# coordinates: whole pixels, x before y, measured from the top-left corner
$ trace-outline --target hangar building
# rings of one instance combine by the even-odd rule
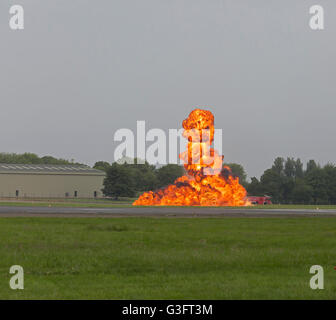
[[[105,176],[105,172],[82,165],[46,165],[40,164],[36,165],[28,164],[0,164],[0,197],[5,198],[11,197],[22,198],[64,198],[68,197],[81,198],[93,198],[102,196],[103,181]]]

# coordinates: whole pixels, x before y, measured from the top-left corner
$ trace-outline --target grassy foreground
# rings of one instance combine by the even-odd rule
[[[47,202],[41,201],[31,201],[13,202],[9,201],[9,202],[2,201],[4,202],[0,202],[0,206],[19,207],[51,207],[74,208],[113,208],[132,207],[132,203],[127,202],[127,203],[120,202],[100,203],[90,203],[62,202],[59,201],[55,202],[51,201]]]
[[[0,299],[184,299],[336,299],[336,272],[334,268],[336,261],[336,235],[335,220],[331,218],[243,218],[206,219],[190,218],[116,218],[112,219],[94,218],[0,218]],[[25,290],[10,290],[8,283],[10,278],[9,267],[15,264],[21,265],[25,272]],[[310,275],[309,270],[314,263],[324,267],[325,290],[312,290],[309,286]]]
[[[57,207],[80,208],[119,208],[132,207],[132,204],[135,199],[128,198],[127,200],[107,200],[101,199],[97,200],[83,199],[76,199],[78,200],[71,199],[67,200],[63,199],[55,200],[56,199],[36,200],[24,200],[20,201],[10,200],[0,200],[0,206],[21,207]],[[325,209],[336,209],[336,205],[312,205],[280,204],[273,204],[271,205],[254,205],[243,207],[250,209],[310,209],[314,210]],[[242,207],[229,207],[235,209],[239,209]],[[216,208],[224,208],[219,206]],[[152,205],[147,207],[153,207]],[[213,209],[216,206],[212,206]]]

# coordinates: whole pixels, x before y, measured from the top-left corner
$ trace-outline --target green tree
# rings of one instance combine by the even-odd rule
[[[292,158],[287,158],[287,159],[285,163],[284,169],[284,173],[287,178],[295,178],[295,167],[296,163],[294,159]]]
[[[318,168],[318,166],[314,160],[309,160],[307,164],[305,174],[308,174]]]
[[[295,177],[301,179],[304,177],[303,164],[299,158],[295,161]]]
[[[306,183],[311,187],[313,191],[312,194],[312,199],[314,204],[328,204],[328,194],[327,179],[326,172],[321,168],[318,167],[312,170],[311,170],[306,174],[305,179]]]
[[[302,204],[306,203],[321,204],[336,204],[336,165],[329,163],[322,168],[322,167],[313,160],[308,161],[305,172],[303,169],[303,165],[300,159],[288,158],[285,160],[278,156],[270,169],[265,170],[259,181],[254,177],[247,186],[247,190],[250,195],[266,194],[272,196],[274,202],[285,203],[298,203]]]
[[[284,177],[278,173],[279,171],[273,170],[273,168],[265,171],[261,177],[260,182],[264,191],[267,195],[271,196],[274,202],[282,202],[284,197],[283,195],[284,193]]]
[[[247,191],[249,195],[254,196],[260,196],[264,194],[264,191],[262,186],[258,179],[256,177],[252,177],[251,180],[251,182],[247,184]]]
[[[175,164],[168,164],[156,170],[156,174],[159,188],[166,186],[173,183],[176,179],[184,174],[184,169],[182,166]]]
[[[287,177],[287,176],[282,178],[281,186],[282,192],[282,203],[293,203],[293,192],[295,185],[295,179],[291,177]]]
[[[135,196],[135,188],[134,177],[131,171],[125,165],[121,165],[114,162],[107,171],[107,173],[103,183],[104,187],[102,191],[103,191],[104,195],[108,196],[113,197],[117,200],[121,196],[127,197],[131,197]]]
[[[247,186],[247,175],[245,171],[245,170],[242,165],[235,163],[227,163],[223,165],[226,166],[230,167],[232,175],[235,177],[238,177],[240,182],[243,186]]]
[[[51,156],[45,156],[41,158],[35,163],[42,164],[58,164],[60,165],[73,164],[73,162],[67,160],[61,159],[57,159]]]
[[[277,157],[274,161],[274,162],[271,169],[278,175],[280,176],[284,174],[284,158],[281,157]]]
[[[150,165],[147,161],[144,163],[137,163],[139,162],[137,158],[134,159],[134,164],[130,164],[124,163],[123,165],[128,168],[131,172],[134,178],[135,183],[135,187],[137,191],[147,191],[156,189],[158,186],[158,182],[156,174],[156,168],[154,165]]]
[[[326,192],[328,196],[328,202],[331,204],[335,204],[336,202],[336,168],[334,164],[329,163],[323,167],[323,170],[325,174],[326,190]]]
[[[0,163],[17,164],[50,164],[59,165],[76,164],[80,164],[78,163],[74,163],[73,161],[69,161],[64,159],[58,159],[51,156],[45,156],[40,158],[40,157],[33,153],[25,153],[21,154],[11,153],[0,153]]]
[[[99,161],[95,163],[93,167],[95,169],[107,172],[108,170],[111,166],[108,162],[104,161]]]
[[[292,191],[292,199],[293,203],[300,204],[308,204],[312,202],[313,188],[309,185],[307,184],[305,180],[301,179],[297,179],[295,183],[294,187]]]
[[[287,203],[292,203],[293,201],[293,191],[295,186],[296,174],[296,168],[297,164],[299,167],[300,163],[293,159],[295,158],[289,158],[289,156],[285,162],[284,169],[284,176],[282,180],[283,198],[282,202]]]

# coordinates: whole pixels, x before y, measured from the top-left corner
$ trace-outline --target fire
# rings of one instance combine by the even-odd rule
[[[188,140],[187,150],[181,153],[180,157],[183,161],[187,174],[177,179],[174,184],[155,192],[151,191],[143,193],[132,205],[192,206],[243,206],[248,204],[246,197],[247,194],[245,189],[239,182],[239,178],[232,175],[230,168],[226,166],[222,168],[223,159],[224,157],[211,147],[214,139],[214,117],[211,111],[196,109],[189,114],[188,118],[183,121],[182,125],[184,129],[182,136]]]

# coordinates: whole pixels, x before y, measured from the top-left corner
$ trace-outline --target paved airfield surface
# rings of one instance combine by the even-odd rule
[[[54,207],[28,207],[0,206],[0,217],[103,217],[107,218],[120,217],[205,217],[252,217],[250,218],[264,217],[336,217],[336,209],[267,209],[231,208],[225,207],[221,208],[201,207],[137,207],[115,208],[76,208]]]

